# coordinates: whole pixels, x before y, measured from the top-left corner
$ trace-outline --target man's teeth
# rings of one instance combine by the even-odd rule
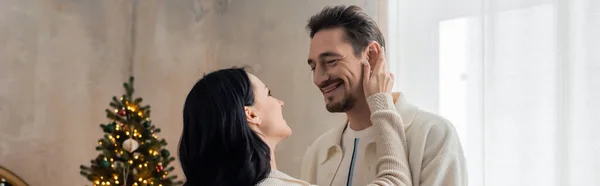
[[[327,93],[332,91],[339,87],[340,84],[336,84],[332,86],[331,86],[328,88],[324,89],[324,93],[325,91]]]

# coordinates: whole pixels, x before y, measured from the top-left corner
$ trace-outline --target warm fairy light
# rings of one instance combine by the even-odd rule
[[[147,167],[149,165],[146,163],[144,163],[144,167]]]
[[[159,152],[155,151],[153,153],[154,156],[158,155],[158,153]]]
[[[102,145],[102,142],[100,141],[97,143],[100,145]]]
[[[152,136],[153,138],[157,138],[157,136],[153,134]]]
[[[114,168],[116,166],[113,164],[111,164],[111,168]]]
[[[122,155],[123,153],[123,151],[118,152]]]
[[[117,135],[116,138],[119,139],[120,137],[120,135]]]
[[[132,185],[137,186],[138,185],[137,182],[133,182],[135,183]]]
[[[143,183],[146,184],[147,184],[147,180],[143,180]]]
[[[101,183],[97,180],[93,183],[98,184],[99,184]]]
[[[166,177],[166,175],[163,175],[162,178],[165,179]]]
[[[120,97],[120,100],[123,100],[123,97]]]
[[[129,130],[128,132],[127,130],[126,135],[128,135],[129,137],[130,133]]]
[[[118,146],[115,142],[114,146],[117,147]]]
[[[149,150],[149,154],[152,154],[153,152],[153,150]]]
[[[136,155],[135,154],[134,159],[138,159],[139,157],[140,156]]]
[[[118,109],[115,109],[114,112],[117,113],[118,111]]]
[[[113,161],[115,160],[112,158],[110,158],[111,163]]]
[[[119,184],[119,181],[117,180],[116,179],[115,184]]]
[[[137,180],[141,182],[142,180],[142,178],[140,178]]]
[[[113,177],[116,181],[118,179],[118,175],[114,174]]]
[[[131,160],[129,160],[128,163],[131,164],[134,162]]]
[[[140,168],[142,168],[142,165],[140,164],[137,166]]]
[[[158,165],[162,166],[162,162],[158,162]]]

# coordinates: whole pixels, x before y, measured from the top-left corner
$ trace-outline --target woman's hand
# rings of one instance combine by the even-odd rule
[[[386,65],[385,52],[381,46],[377,44],[377,49],[379,52],[379,57],[376,62],[374,67],[372,70],[368,61],[363,64],[363,85],[364,93],[366,98],[374,94],[383,92],[387,93],[391,92],[393,85],[394,79],[394,75],[387,70]]]

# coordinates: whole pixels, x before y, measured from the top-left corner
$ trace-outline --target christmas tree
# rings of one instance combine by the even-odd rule
[[[91,166],[87,166],[81,165],[81,174],[95,185],[144,186],[172,186],[181,185],[183,181],[177,181],[177,175],[168,175],[168,173],[173,171],[175,167],[169,167],[170,163],[176,159],[170,156],[170,152],[164,148],[168,143],[163,139],[160,139],[155,135],[161,131],[151,123],[150,116],[150,106],[141,106],[142,98],[134,98],[133,77],[130,77],[129,81],[123,84],[126,94],[119,98],[113,97],[110,106],[113,109],[106,109],[107,117],[111,120],[108,124],[100,124],[105,136],[99,140],[96,150],[101,152],[95,159],[91,160]]]

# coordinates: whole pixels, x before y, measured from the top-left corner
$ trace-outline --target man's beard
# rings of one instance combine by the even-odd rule
[[[326,103],[326,108],[329,112],[334,113],[345,112],[351,109],[352,109],[355,104],[357,99],[354,96],[346,94],[342,100],[337,102],[331,102],[327,104]]]

